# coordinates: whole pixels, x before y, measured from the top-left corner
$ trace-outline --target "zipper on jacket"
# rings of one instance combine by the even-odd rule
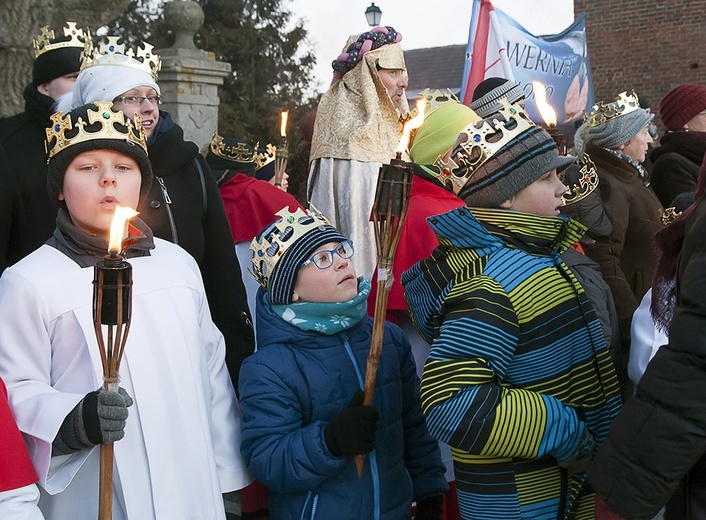
[[[168,193],[168,191],[164,181],[162,177],[155,176],[159,184],[165,204],[165,208],[169,221],[172,237],[172,242],[178,245],[178,236],[176,226],[171,209],[172,201]]]

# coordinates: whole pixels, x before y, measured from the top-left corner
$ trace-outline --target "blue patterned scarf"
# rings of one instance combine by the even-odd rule
[[[348,329],[359,322],[366,315],[367,307],[367,299],[371,286],[370,282],[364,277],[359,277],[358,290],[357,296],[350,300],[343,302],[330,303],[312,302],[305,302],[277,305],[271,304],[272,311],[285,321],[305,331],[313,330],[325,335],[333,335]]]

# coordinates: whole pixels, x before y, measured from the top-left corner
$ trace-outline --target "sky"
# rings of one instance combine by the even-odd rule
[[[382,12],[380,25],[390,25],[403,35],[402,45],[405,50],[467,43],[471,12],[472,0],[374,0]],[[323,92],[328,88],[332,75],[331,63],[340,53],[349,35],[359,34],[369,29],[364,14],[371,0],[291,0],[286,4],[296,20],[302,19],[308,34],[308,41],[317,59],[317,64],[313,71],[315,82],[314,92]],[[554,34],[562,31],[574,21],[573,0],[493,0],[493,6],[509,15],[535,35]]]

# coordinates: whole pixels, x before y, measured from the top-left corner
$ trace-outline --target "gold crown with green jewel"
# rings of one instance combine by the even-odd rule
[[[41,27],[40,34],[33,38],[33,45],[35,52],[35,58],[47,52],[58,49],[71,47],[84,49],[84,53],[88,49],[92,49],[92,43],[89,28],[81,29],[76,27],[77,23],[73,22],[67,21],[63,31],[64,37],[68,37],[68,40],[56,41],[55,32],[48,25]]]
[[[124,140],[139,146],[147,152],[146,135],[138,113],[133,116],[134,122],[125,116],[122,111],[113,111],[111,102],[95,102],[97,110],[87,109],[87,122],[81,116],[73,123],[71,119],[71,114],[64,114],[61,110],[51,116],[51,126],[46,129],[46,137],[45,146],[48,158],[47,163],[55,155],[72,146],[83,142],[101,139]]]
[[[328,219],[310,203],[310,208],[306,211],[299,207],[293,212],[287,206],[276,213],[279,218],[262,233],[260,239],[255,237],[248,248],[253,252],[252,260],[252,270],[247,269],[263,287],[267,290],[270,277],[278,263],[289,248],[293,245],[302,237],[314,229],[324,226],[330,226]]]
[[[462,130],[449,158],[445,159],[446,154],[438,156],[433,165],[439,169],[438,173],[430,169],[426,169],[427,173],[433,177],[441,184],[448,187],[457,195],[478,170],[502,148],[519,135],[531,128],[536,126],[520,105],[510,103],[504,98],[498,101],[501,107],[498,113],[501,117],[494,116],[471,124]]]
[[[138,47],[136,51],[132,49],[126,49],[126,45],[118,42],[123,37],[117,36],[108,36],[107,41],[100,44],[98,48],[92,52],[85,52],[82,59],[81,70],[95,66],[123,66],[142,71],[152,76],[155,82],[157,81],[158,73],[161,68],[161,57],[153,52],[154,47],[147,42],[143,42],[142,46]]]
[[[615,102],[604,104],[601,100],[593,106],[591,112],[584,115],[584,121],[588,127],[595,127],[610,120],[630,113],[640,109],[639,99],[634,90],[629,95],[626,91],[619,94]]]

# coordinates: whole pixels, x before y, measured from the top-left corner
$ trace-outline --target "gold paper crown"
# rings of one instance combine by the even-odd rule
[[[286,251],[302,237],[314,229],[331,224],[320,211],[310,204],[310,208],[305,211],[301,208],[297,208],[293,213],[286,206],[276,213],[280,218],[266,229],[261,235],[260,240],[256,236],[252,241],[249,248],[254,253],[251,260],[253,269],[248,269],[261,286],[267,289],[271,275]]]
[[[599,184],[599,178],[595,165],[589,156],[584,152],[576,163],[579,170],[579,175],[577,181],[567,186],[568,191],[562,198],[562,205],[567,205],[578,202],[583,199],[596,189]]]
[[[459,138],[465,134],[465,140],[453,147],[451,156],[445,161],[441,154],[433,163],[441,171],[437,174],[431,170],[426,170],[437,178],[438,182],[451,188],[454,194],[458,195],[467,182],[473,177],[477,170],[481,167],[503,147],[520,134],[535,126],[523,109],[517,104],[508,104],[507,99],[503,98],[498,101],[502,108],[497,112],[503,117],[504,121],[493,117],[472,123],[459,133]]]
[[[256,171],[275,160],[276,147],[271,144],[266,145],[266,150],[263,152],[257,152],[259,146],[259,142],[252,146],[242,142],[237,143],[237,145],[233,146],[226,145],[224,138],[220,136],[215,132],[210,145],[210,151],[215,155],[227,160],[245,164],[254,163]]]
[[[418,94],[418,95],[426,100],[424,117],[426,118],[431,114],[443,106],[451,102],[460,103],[458,97],[449,89],[445,89],[441,90],[437,89],[433,91],[429,88],[428,88]]]
[[[146,134],[141,122],[139,114],[134,114],[134,123],[120,111],[112,111],[112,102],[95,102],[97,110],[88,109],[87,114],[88,121],[84,121],[81,116],[73,125],[70,114],[64,115],[62,111],[55,113],[51,116],[52,126],[46,129],[46,135],[45,148],[49,159],[60,152],[76,144],[97,139],[111,139],[124,140],[142,147],[147,153]],[[94,131],[85,127],[100,123],[100,128]],[[68,138],[67,134],[76,134]]]
[[[65,37],[69,37],[69,39],[64,41],[55,42],[56,37],[54,31],[47,26],[41,27],[40,34],[33,39],[33,46],[35,50],[35,58],[47,52],[62,48],[72,47],[92,49],[92,43],[89,29],[80,29],[76,28],[76,22],[69,22],[67,21],[63,31]]]
[[[624,92],[620,93],[615,102],[609,103],[604,105],[602,101],[600,101],[592,107],[590,114],[584,114],[584,121],[588,127],[595,127],[610,120],[630,113],[640,108],[638,96],[633,89],[631,94]]]
[[[671,223],[683,213],[681,211],[677,212],[675,207],[668,207],[670,208],[665,208],[661,214],[661,223],[665,226]]]
[[[131,49],[125,50],[125,44],[120,44],[116,43],[122,38],[119,36],[107,36],[107,43],[101,43],[97,50],[84,52],[81,66],[81,70],[94,66],[114,65],[130,67],[147,73],[151,75],[155,82],[157,81],[158,73],[161,68],[161,57],[153,52],[153,46],[144,41],[142,47],[138,47],[136,52]]]

